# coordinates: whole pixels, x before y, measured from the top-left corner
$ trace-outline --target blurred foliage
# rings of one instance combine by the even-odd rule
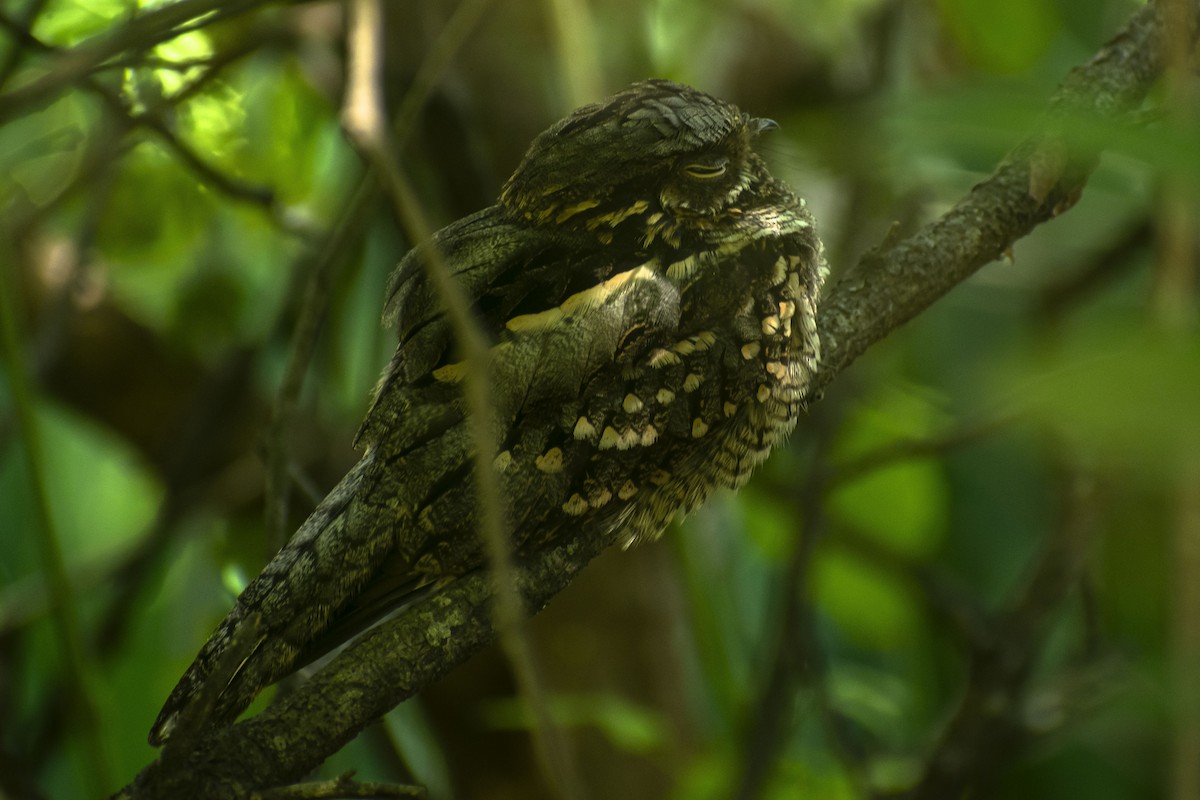
[[[1030,674],[1002,709],[1023,732],[1022,746],[990,763],[972,797],[1168,797],[1174,741],[1195,726],[1195,636],[1181,586],[1200,585],[1195,555],[1200,499],[1200,348],[1195,321],[1200,150],[1196,111],[1175,113],[1163,94],[1137,126],[1068,119],[1060,133],[1071,141],[1111,146],[1080,202],[872,351],[845,374],[746,491],[714,501],[657,544],[603,557],[531,625],[554,704],[593,797],[727,798],[745,779],[770,674],[795,660],[774,703],[781,720],[761,797],[849,798],[905,789],[917,781],[972,677],[972,661],[1051,542],[1084,517],[1086,578],[1045,612],[1045,635],[1033,639]],[[288,442],[302,486],[292,494],[294,523],[354,460],[348,443],[393,342],[378,325],[385,276],[407,247],[382,200],[348,220],[363,167],[339,130],[345,6],[294,2],[208,21],[154,46],[134,48],[0,124],[0,268],[20,321],[46,463],[44,482],[83,631],[87,680],[113,785],[101,785],[54,633],[31,479],[3,375],[0,411],[0,795],[82,797],[114,791],[155,756],[143,738],[162,700],[241,585],[268,557],[262,531],[262,440],[306,281],[329,231],[348,225],[348,240],[332,261],[324,322]],[[488,204],[532,136],[566,111],[586,81],[607,92],[650,74],[692,83],[781,121],[766,154],[821,219],[836,276],[898,223],[908,233],[976,183],[1037,121],[1055,84],[1111,35],[1136,5],[1128,0],[592,0],[539,4],[495,1],[439,77],[401,156],[440,223]],[[527,715],[501,656],[490,649],[357,740],[324,767],[329,776],[354,767],[364,779],[421,781],[434,799],[546,797],[526,736]],[[109,0],[23,0],[0,11],[0,98],[44,76],[57,51],[110,33],[162,4]],[[389,3],[386,84],[396,107],[458,4],[451,0]],[[1181,279],[1164,265],[1172,236],[1190,246]],[[598,66],[569,80],[571,57]],[[1069,485],[1093,487],[1076,508]]]

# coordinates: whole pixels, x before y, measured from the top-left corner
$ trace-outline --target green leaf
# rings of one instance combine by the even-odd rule
[[[384,717],[385,728],[401,758],[412,774],[416,782],[425,787],[431,800],[453,797],[453,784],[447,759],[430,721],[418,698],[412,698],[395,708]]]
[[[56,406],[44,404],[38,408],[38,432],[42,439],[47,474],[43,477],[68,567],[105,561],[131,545],[153,517],[163,490],[141,459],[127,444],[103,429]],[[0,470],[0,502],[6,509],[6,518],[24,520],[18,524],[0,526],[0,547],[4,552],[7,577],[35,572],[41,568],[31,544],[27,472],[12,462],[19,450],[10,448]]]
[[[793,504],[767,493],[750,490],[737,505],[744,518],[744,531],[762,555],[774,562],[782,562],[793,549],[796,538],[802,534]]]
[[[841,523],[899,553],[914,557],[927,557],[938,549],[946,533],[949,502],[949,492],[939,463],[931,457],[903,459],[872,470],[837,489],[829,499],[830,513]],[[928,401],[912,393],[891,392],[875,400],[873,404],[860,410],[845,427],[846,437],[838,446],[839,462],[844,463],[893,445],[930,436],[940,416]]]
[[[980,67],[998,73],[1016,73],[1027,69],[1044,54],[1061,27],[1057,9],[1045,0],[1008,0],[999,4],[988,0],[939,0],[938,6],[947,29],[957,41],[963,54]]]
[[[58,2],[49,4],[49,8],[36,17],[33,34],[45,43],[56,46],[69,47],[83,40],[108,30],[114,22],[128,13],[128,0],[79,0],[75,2]]]
[[[1072,444],[1078,451],[1153,472],[1173,469],[1182,455],[1194,452],[1200,438],[1200,336],[1179,336],[1116,320],[1110,315],[1076,334],[1066,346],[1033,359],[1022,366],[1023,372],[1012,378],[1021,387],[1019,393],[1030,413]]]
[[[668,736],[666,724],[658,714],[615,694],[557,694],[549,697],[549,711],[555,722],[565,727],[594,727],[601,731],[613,745],[628,752],[649,753],[660,750],[667,744]],[[502,729],[529,729],[532,725],[532,713],[525,698],[505,698],[491,701],[484,706],[484,718],[491,727]]]
[[[845,636],[862,647],[885,651],[899,649],[908,645],[921,630],[921,621],[917,611],[916,602],[908,586],[893,574],[846,553],[830,548],[823,548],[814,562],[813,580],[815,599],[820,610],[829,616]]]

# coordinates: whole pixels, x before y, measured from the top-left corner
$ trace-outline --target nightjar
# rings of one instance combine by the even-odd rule
[[[217,698],[210,722],[221,724],[234,720],[260,690],[348,639],[387,613],[485,564],[477,534],[472,451],[454,336],[421,261],[433,246],[471,301],[473,312],[491,338],[490,375],[498,455],[495,461],[516,554],[543,547],[565,528],[636,542],[657,537],[676,514],[692,509],[718,487],[738,488],[794,425],[820,354],[814,319],[825,268],[822,246],[803,201],[770,174],[754,147],[759,136],[777,125],[693,88],[652,79],[570,114],[537,137],[494,205],[444,228],[400,262],[389,284],[384,319],[398,329],[399,343],[356,439],[363,458],[316,509],[292,539],[247,587],[168,698],[149,736],[153,744],[164,742],[249,614],[261,614],[260,640]]]

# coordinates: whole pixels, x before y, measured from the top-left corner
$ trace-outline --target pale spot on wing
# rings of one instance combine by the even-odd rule
[[[560,212],[556,218],[556,223],[561,223],[581,212],[597,207],[601,202],[596,199],[587,199],[573,205],[565,207]]]
[[[549,330],[561,325],[567,317],[586,312],[592,308],[601,304],[628,283],[635,281],[656,279],[657,274],[654,269],[656,262],[652,260],[630,270],[619,273],[597,285],[571,295],[557,307],[534,313],[519,315],[508,320],[505,325],[508,330],[518,334]]]
[[[652,425],[647,425],[642,431],[640,438],[640,444],[643,446],[651,446],[657,439],[659,434],[656,428]]]
[[[693,254],[671,264],[667,268],[666,273],[667,277],[673,280],[678,281],[685,279],[712,259],[703,257],[712,255],[709,253],[702,253],[700,254]]]
[[[563,467],[563,452],[559,447],[554,447],[535,458],[535,466],[541,471],[545,473],[552,474],[560,472]]]
[[[549,329],[561,324],[565,316],[562,310],[556,307],[540,312],[513,317],[506,322],[506,328],[514,333],[518,333]]]
[[[574,493],[563,505],[562,507],[565,512],[573,516],[578,516],[587,512],[590,506],[586,500],[578,493]]]
[[[658,348],[651,352],[649,360],[649,366],[653,368],[659,368],[680,363],[680,359],[678,355],[672,351],[661,348]]]
[[[611,426],[605,426],[598,445],[601,450],[617,448],[620,443],[621,437],[618,431]]]
[[[454,383],[461,382],[465,377],[467,369],[465,361],[459,361],[436,369],[431,373],[435,380],[442,383]]]
[[[797,272],[790,272],[787,279],[788,284],[787,288],[793,298],[801,296],[800,279]],[[789,257],[795,260],[796,264],[800,261],[796,256]]]
[[[577,421],[574,427],[573,434],[575,439],[582,440],[594,438],[596,434],[596,429],[588,419],[584,416],[580,416]]]
[[[774,261],[772,272],[771,285],[776,286],[784,282],[788,275],[788,263],[784,256],[781,256]]]
[[[615,227],[629,217],[644,212],[649,207],[649,203],[645,200],[638,200],[630,206],[606,214],[600,215],[588,221],[587,226],[589,230],[594,230],[601,225],[607,225],[610,227]]]

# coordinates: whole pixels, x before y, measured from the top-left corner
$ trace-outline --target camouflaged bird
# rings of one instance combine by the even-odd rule
[[[771,174],[753,148],[760,134],[777,126],[688,86],[652,79],[576,111],[536,137],[496,204],[438,231],[431,243],[470,299],[477,318],[491,338],[490,376],[498,452],[494,463],[507,504],[507,520],[517,554],[544,546],[565,528],[621,537],[627,544],[656,537],[676,515],[694,508],[717,487],[737,488],[792,429],[820,355],[814,317],[825,267],[820,240],[802,200]],[[454,336],[422,263],[423,247],[401,261],[390,282],[384,320],[398,328],[399,344],[356,440],[364,456],[239,598],[169,697],[150,734],[152,744],[165,741],[247,616],[261,614],[260,639],[217,698],[209,724],[230,723],[260,691],[423,593],[483,566],[486,557],[478,537],[470,438]]]

